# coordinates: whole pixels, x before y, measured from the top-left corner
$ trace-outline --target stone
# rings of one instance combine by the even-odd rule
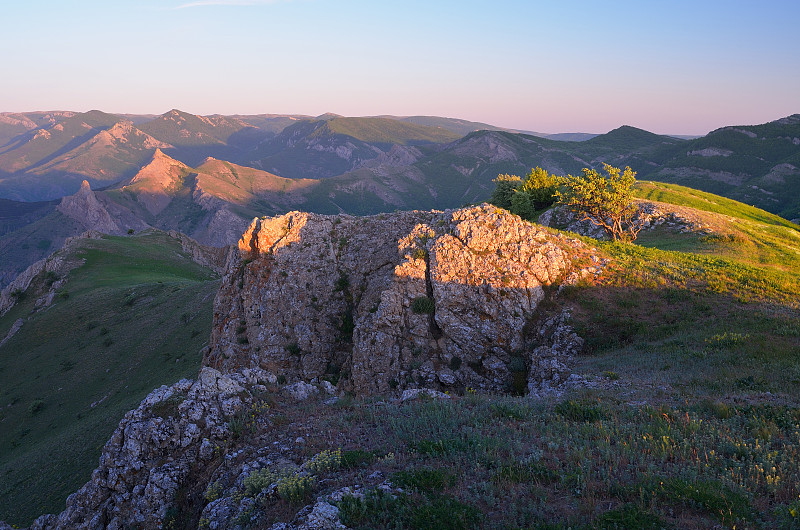
[[[98,468],[92,473],[91,480],[67,499],[67,507],[61,514],[40,517],[34,527],[50,529],[79,529],[143,527],[159,527],[169,507],[173,505],[177,491],[187,485],[192,467],[203,458],[209,458],[209,449],[215,444],[224,442],[229,417],[251,402],[250,393],[230,376],[205,366],[195,381],[184,379],[170,386],[163,386],[151,392],[136,409],[128,412],[103,448]],[[236,398],[236,405],[229,400]]]
[[[435,399],[451,399],[450,396],[442,392],[426,388],[415,388],[404,390],[400,398],[401,403],[409,400],[418,399],[422,396]]]
[[[260,368],[293,381],[321,381],[330,373],[341,374],[336,390],[361,395],[401,391],[421,385],[439,390],[473,388],[496,392],[507,391],[512,376],[507,366],[523,345],[523,328],[545,296],[545,287],[600,274],[605,264],[587,258],[593,251],[580,241],[551,232],[500,209],[486,204],[457,210],[399,212],[359,218],[346,215],[329,216],[300,212],[254,220],[230,255],[215,303],[212,336],[203,364],[228,373]],[[593,267],[591,272],[574,265],[582,259]]]
[[[311,384],[302,381],[288,385],[283,388],[283,393],[298,401],[303,401],[314,395],[319,393],[319,389]]]
[[[343,529],[348,528],[342,524],[339,518],[339,508],[325,501],[320,501],[315,503],[310,513],[305,517],[305,521],[295,527],[298,530],[327,530]]]

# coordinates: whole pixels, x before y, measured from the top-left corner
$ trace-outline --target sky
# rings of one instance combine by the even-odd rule
[[[160,114],[174,108],[197,114],[320,114],[331,112],[347,116],[392,115],[437,115],[538,132],[605,132],[626,124],[662,134],[704,134],[721,126],[759,124],[800,112],[800,3],[796,0],[680,0],[592,1],[482,0],[28,0],[2,2],[0,40],[0,111],[66,110],[81,111],[96,109],[114,113]]]

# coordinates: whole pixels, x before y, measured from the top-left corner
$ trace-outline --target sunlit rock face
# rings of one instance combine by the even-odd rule
[[[84,179],[78,192],[73,195],[64,197],[57,207],[58,211],[70,218],[75,220],[81,224],[88,230],[94,230],[109,234],[115,234],[122,233],[121,229],[113,219],[107,210],[97,199],[88,182]]]
[[[467,388],[489,391],[507,391],[539,376],[530,372],[532,344],[526,344],[522,332],[550,287],[590,274],[578,264],[592,265],[591,252],[583,243],[534,225],[495,207],[484,205],[457,210],[400,212],[369,217],[331,216],[294,212],[270,219],[255,219],[230,254],[223,283],[216,300],[212,338],[204,363],[224,372],[257,366],[294,381],[332,380],[343,391],[371,394],[417,387],[462,391]]]

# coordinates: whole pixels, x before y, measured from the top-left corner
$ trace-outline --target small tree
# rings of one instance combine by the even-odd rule
[[[530,197],[534,209],[538,210],[549,207],[556,201],[556,194],[560,185],[565,181],[564,177],[550,174],[545,170],[539,167],[531,169],[519,191],[527,193]]]
[[[561,190],[557,191],[558,201],[572,210],[580,220],[588,220],[597,226],[601,226],[614,240],[635,240],[643,225],[634,220],[638,209],[633,201],[633,186],[636,180],[635,173],[627,166],[623,171],[608,164],[604,164],[605,176],[592,169],[584,168],[581,176],[569,176]]]
[[[517,190],[522,187],[523,183],[521,178],[515,175],[501,174],[493,181],[496,185],[489,202],[494,205],[506,209],[511,209],[511,198]]]
[[[535,215],[537,211],[548,207],[556,201],[556,191],[565,178],[549,174],[546,170],[536,167],[523,179],[515,175],[501,174],[493,181],[497,184],[490,200],[492,204],[505,209],[525,219],[531,220]]]

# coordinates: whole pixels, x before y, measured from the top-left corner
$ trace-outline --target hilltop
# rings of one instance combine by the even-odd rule
[[[296,212],[252,221],[230,253],[214,306],[209,343],[198,377],[158,388],[127,415],[104,448],[100,466],[61,515],[39,519],[40,527],[81,527],[100,513],[108,524],[258,526],[289,523],[290,529],[342,522],[353,528],[434,522],[443,527],[644,524],[690,528],[790,524],[800,478],[793,433],[797,426],[800,276],[795,265],[800,249],[800,230],[787,220],[732,200],[673,184],[641,181],[637,193],[652,216],[637,245],[605,242],[534,225],[488,205],[455,210],[402,212],[360,218]]]

